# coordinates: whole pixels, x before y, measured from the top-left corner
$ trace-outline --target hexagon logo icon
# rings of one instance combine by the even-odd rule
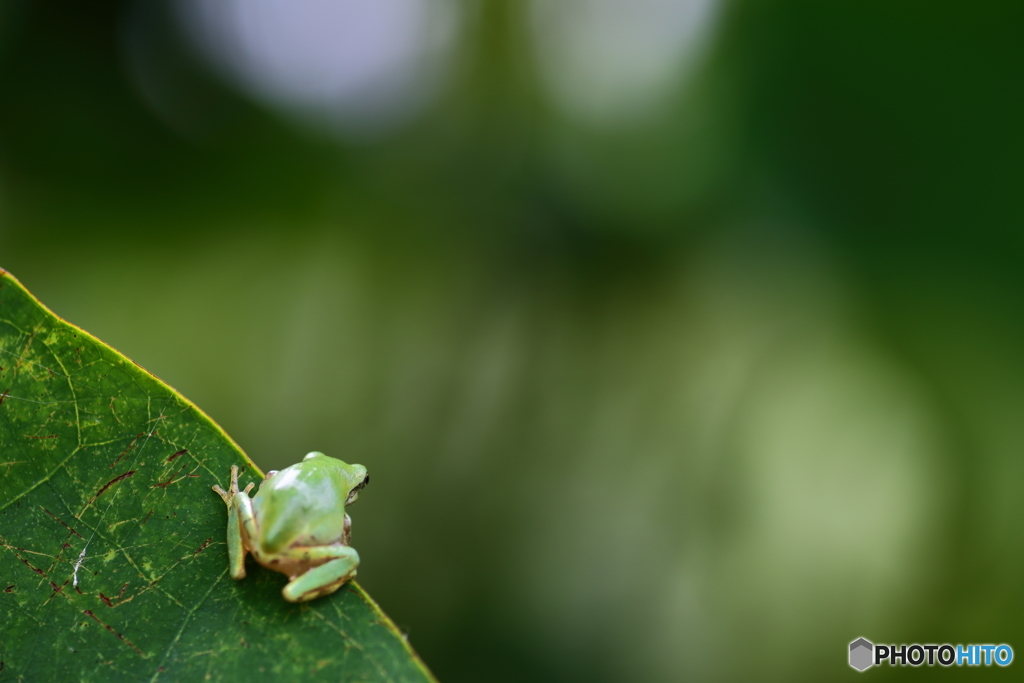
[[[849,644],[849,665],[855,669],[862,672],[873,665],[873,644],[869,641],[861,637]]]

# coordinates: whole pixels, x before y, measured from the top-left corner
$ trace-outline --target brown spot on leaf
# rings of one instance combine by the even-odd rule
[[[115,598],[106,597],[101,591],[99,594],[100,599],[109,607],[116,607],[122,603],[131,601],[134,597],[134,595],[126,600],[124,598],[124,594],[129,583],[125,583],[122,587],[117,597]]]
[[[92,500],[94,501],[112,485],[135,474],[135,469],[122,474],[106,483],[94,496]]]
[[[38,574],[45,577],[46,575],[42,570],[34,566],[25,559],[18,556],[20,560],[33,571]]]
[[[66,528],[72,533],[80,538],[83,538],[77,531],[68,525],[53,513],[44,507],[40,506],[46,513],[52,517]]]
[[[141,438],[147,434],[144,432],[138,434],[110,465],[111,469],[128,454],[135,446],[140,438]],[[111,402],[111,409],[113,405]]]
[[[87,615],[98,623],[111,633],[113,634],[130,647],[138,654],[144,657],[142,651],[130,641],[121,634],[116,632],[112,627],[103,622],[90,610],[83,610],[83,614]]]
[[[156,484],[150,487],[153,488],[162,488],[166,489],[170,484],[175,483],[174,477],[182,471],[187,465],[186,462],[165,481]]]
[[[171,462],[178,457],[188,452],[187,449],[182,449],[167,458],[167,462]]]
[[[193,554],[193,556],[197,555],[201,552],[206,549],[212,540],[212,537],[205,540]]]

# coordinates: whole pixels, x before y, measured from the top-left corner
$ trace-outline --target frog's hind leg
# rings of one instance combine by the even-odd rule
[[[305,602],[334,592],[356,575],[356,569],[359,563],[359,557],[355,549],[345,545],[335,545],[321,548],[308,549],[302,553],[309,559],[316,559],[324,557],[333,558],[323,564],[319,565],[292,579],[282,590],[283,597],[290,602]]]
[[[229,488],[226,492],[217,485],[213,486],[213,490],[218,493],[224,501],[228,509],[227,540],[230,576],[234,579],[238,580],[246,577],[245,560],[247,549],[245,538],[255,538],[255,525],[251,500],[248,495],[254,484],[250,483],[242,492],[238,490],[238,466],[232,466]]]

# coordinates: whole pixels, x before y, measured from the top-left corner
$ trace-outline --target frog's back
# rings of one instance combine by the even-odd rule
[[[264,552],[273,553],[292,546],[316,546],[340,542],[344,534],[345,504],[351,486],[334,459],[324,456],[303,461],[280,471],[262,485],[253,501],[254,511],[259,521],[259,544]]]

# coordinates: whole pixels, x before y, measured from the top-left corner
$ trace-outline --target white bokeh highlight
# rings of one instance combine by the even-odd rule
[[[344,133],[359,135],[390,129],[420,112],[437,93],[453,51],[461,22],[459,7],[454,0],[179,0],[178,9],[184,28],[202,54],[227,77],[254,98],[280,110],[329,125]]]
[[[615,126],[643,121],[656,113],[676,86],[685,80],[704,55],[720,13],[720,0],[530,0],[530,27],[532,42],[543,80],[550,96],[564,113],[582,123],[598,127]]]

